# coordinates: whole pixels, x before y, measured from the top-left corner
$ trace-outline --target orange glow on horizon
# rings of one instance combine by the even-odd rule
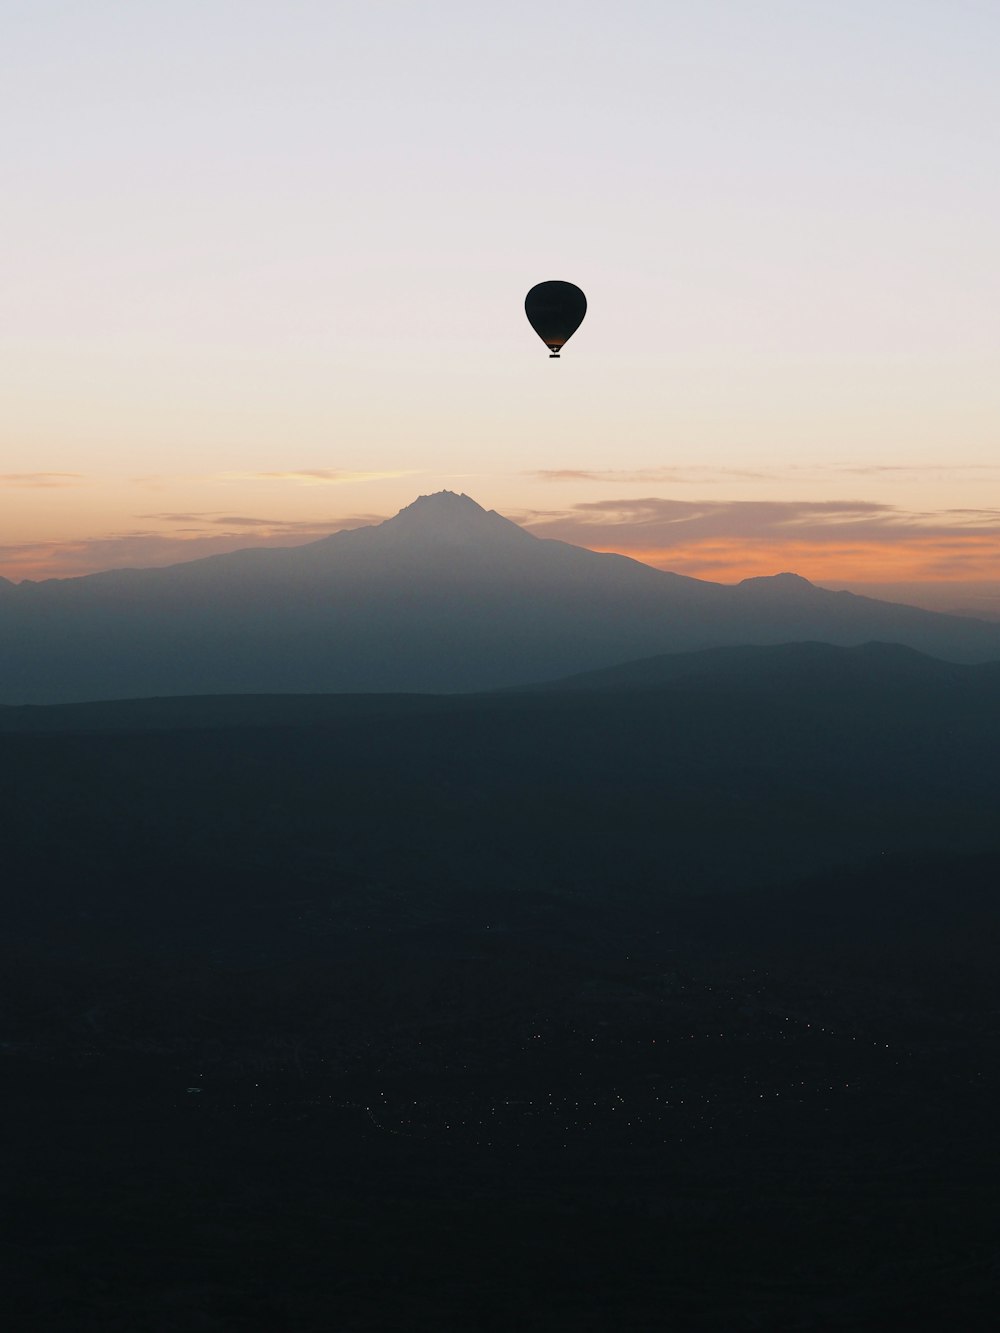
[[[993,534],[971,534],[957,537],[836,544],[800,542],[764,543],[742,539],[708,541],[677,547],[617,550],[609,546],[590,546],[594,551],[622,554],[656,568],[714,582],[735,583],[747,578],[794,572],[816,583],[831,582],[923,582],[996,581],[1000,567],[1000,537]]]

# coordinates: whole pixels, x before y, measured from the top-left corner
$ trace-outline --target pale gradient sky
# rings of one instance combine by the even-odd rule
[[[962,0],[682,0],[471,4],[467,1],[121,0],[0,0],[0,572],[14,578],[170,560],[257,541],[290,542],[393,512],[419,494],[447,487],[552,533],[722,581],[790,567],[825,583],[1000,580],[1000,4]],[[591,312],[556,368],[523,319],[523,293],[551,276],[583,286]]]

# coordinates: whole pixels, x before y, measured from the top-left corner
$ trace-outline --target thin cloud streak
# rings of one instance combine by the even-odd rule
[[[793,476],[800,479],[845,476],[951,476],[955,474],[1000,475],[1000,464],[918,464],[846,464],[832,465],[788,464],[778,467],[745,468],[704,466],[670,466],[630,469],[542,469],[523,474],[539,481],[552,483],[589,482],[608,484],[696,484],[716,481],[743,480],[777,481]]]
[[[305,469],[273,471],[224,473],[217,479],[229,481],[261,481],[266,482],[283,481],[306,485],[338,485],[396,479],[418,475],[419,471],[411,470],[364,471],[354,471],[331,469]]]
[[[989,475],[1000,473],[1000,465],[971,463],[965,464],[948,464],[846,465],[825,469],[811,468],[801,469],[812,472],[827,471],[832,474],[861,475],[903,474],[927,476],[945,475],[950,476],[957,473],[980,473]]]
[[[709,467],[665,467],[620,470],[614,469],[589,470],[583,469],[549,469],[530,472],[525,475],[544,482],[564,482],[579,481],[633,484],[692,483],[709,481],[715,478],[761,480],[774,479],[778,474],[772,471]]]
[[[526,514],[522,521],[536,536],[555,538],[594,549],[626,554],[660,568],[721,581],[735,581],[747,576],[791,570],[812,578],[970,580],[994,578],[1000,557],[1000,509],[914,512],[871,501],[692,501],[649,497],[629,500],[604,500],[579,504],[561,513]]]
[[[175,524],[193,525],[199,532],[206,526],[220,526],[234,528],[266,529],[273,533],[328,535],[332,531],[382,521],[382,516],[364,515],[354,515],[326,523],[309,520],[293,520],[221,513],[217,511],[167,511],[135,515],[138,519]]]
[[[963,535],[975,530],[1000,530],[1000,509],[969,510],[965,509],[917,512],[878,502],[850,499],[822,501],[697,501],[645,497],[625,500],[608,499],[581,503],[554,515],[552,511],[525,515],[525,523],[536,535],[576,541],[597,536],[605,540],[611,531],[623,545],[649,547],[652,539],[665,547],[683,541],[721,536],[754,540],[771,540],[794,534],[797,539],[824,543],[847,536],[872,540],[896,541],[902,530],[917,537],[946,534]]]
[[[60,488],[74,486],[85,480],[85,475],[77,473],[49,472],[37,472],[35,473],[16,473],[0,474],[0,486],[32,488]]]

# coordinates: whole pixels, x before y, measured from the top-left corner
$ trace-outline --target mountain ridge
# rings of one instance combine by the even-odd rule
[[[875,639],[901,643],[948,661],[1000,660],[1000,625],[827,590],[787,573],[729,586],[662,571],[627,557],[540,538],[464,495],[443,492],[420,498],[380,524],[351,529],[293,548],[251,548],[150,570],[135,569],[13,585],[0,596],[0,704],[37,703],[185,694],[382,692],[451,693],[522,686],[662,654],[729,645],[814,640],[849,646]]]
[[[994,712],[1000,704],[1000,661],[976,664],[949,663],[901,645],[871,642],[849,648],[809,641],[769,645],[732,645],[641,659],[596,671],[511,689],[460,694],[252,694],[171,696],[43,705],[0,705],[0,733],[80,731],[84,732],[335,726],[490,709],[515,710],[564,697],[684,693],[694,696],[724,693],[730,698],[769,702],[790,697],[828,701],[853,696],[868,703],[882,695],[891,711],[906,692],[909,705],[923,691],[931,707],[963,697],[974,707],[978,700]]]
[[[1000,687],[1000,660],[981,663],[954,663],[922,653],[903,644],[872,641],[850,647],[806,640],[772,645],[728,645],[692,652],[658,655],[530,686],[537,692],[627,690],[652,690],[695,682],[751,692],[765,685],[773,687],[792,677],[818,688],[881,688],[895,684],[984,685],[990,688]]]

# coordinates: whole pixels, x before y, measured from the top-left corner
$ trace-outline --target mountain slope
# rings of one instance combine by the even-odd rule
[[[659,654],[727,644],[817,640],[848,645],[876,639],[900,643],[952,661],[1000,660],[1000,626],[818,589],[789,574],[728,587],[659,571],[627,558],[539,539],[467,497],[446,492],[420,498],[386,523],[339,533],[298,548],[245,550],[159,569],[121,570],[81,578],[10,585],[0,590],[0,702],[13,704],[207,693],[450,692],[518,686]]]

